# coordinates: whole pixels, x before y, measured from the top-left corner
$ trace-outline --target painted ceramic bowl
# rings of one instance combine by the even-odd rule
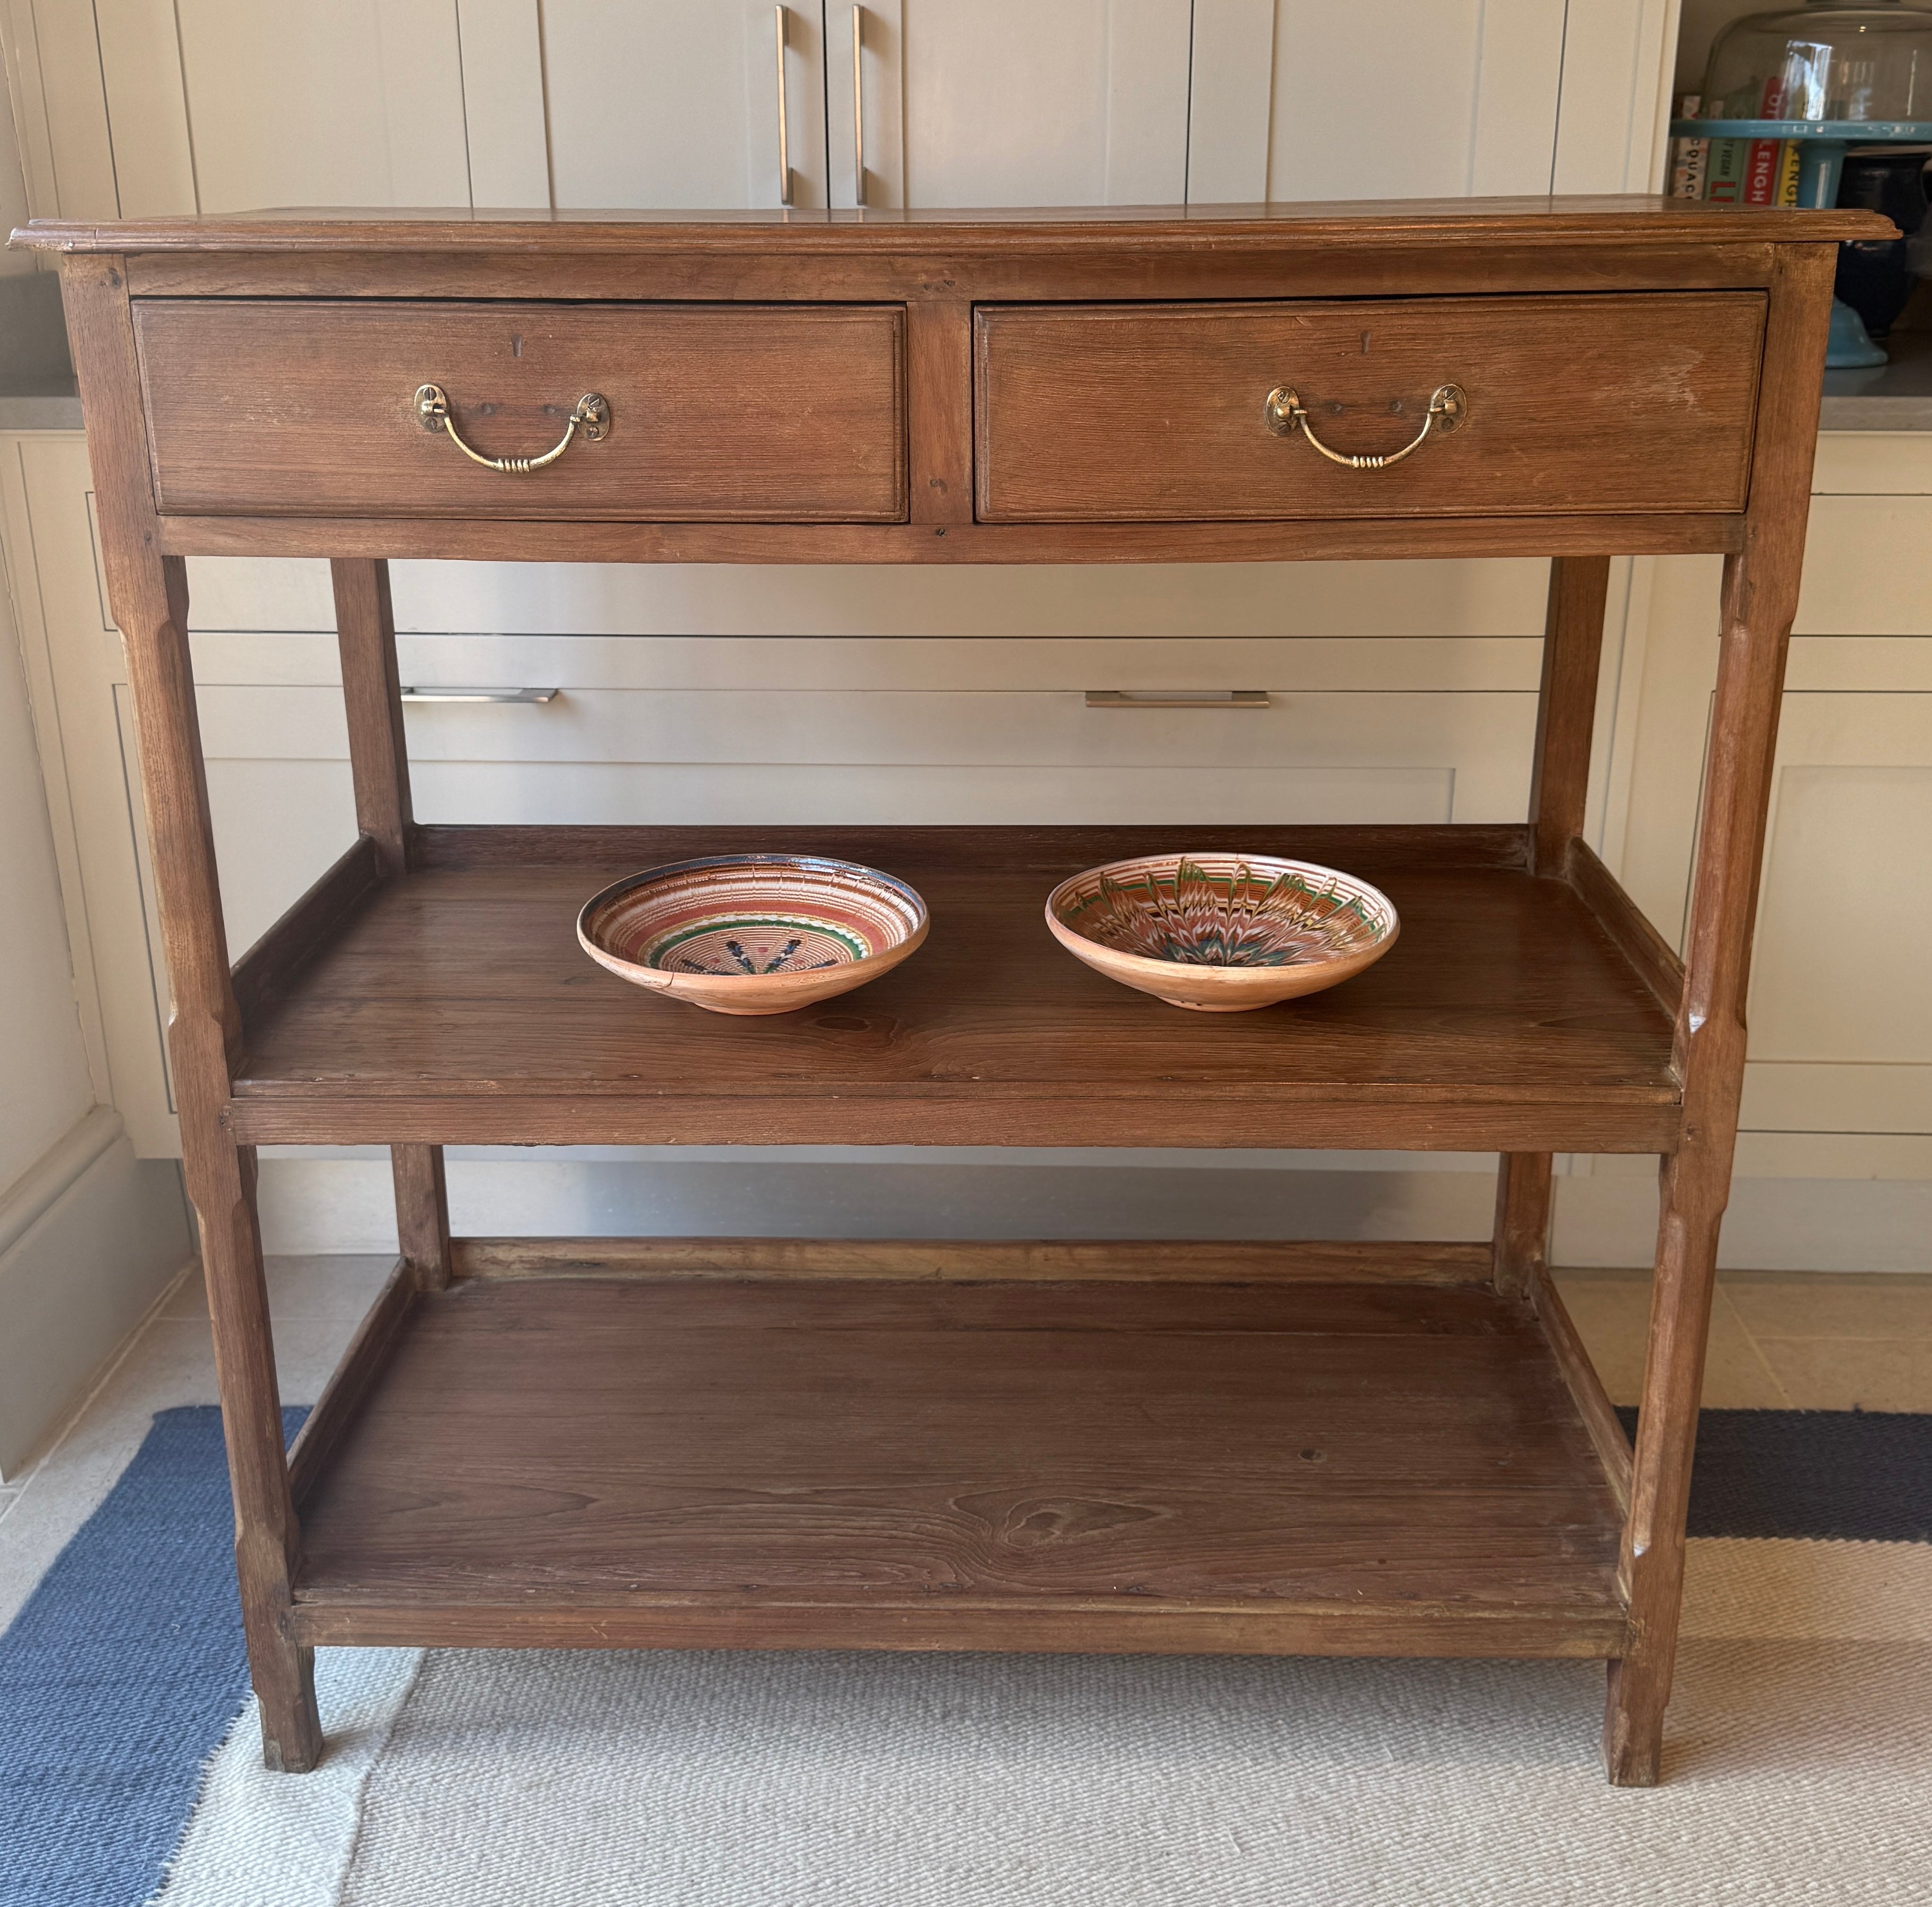
[[[754,854],[695,859],[650,869],[618,881],[590,899],[578,917],[578,938],[592,958],[626,981],[712,1011],[740,1016],[785,1013],[859,987],[889,972],[916,950],[928,931],[928,910],[919,894],[895,877],[860,865],[815,857]]]
[[[1150,856],[1088,869],[1056,887],[1046,903],[1046,924],[1063,945],[1098,972],[1177,1006],[1211,1013],[1250,1011],[1332,987],[1362,972],[1388,951],[1399,935],[1399,917],[1386,895],[1353,876],[1316,864],[1258,855],[1203,853]]]

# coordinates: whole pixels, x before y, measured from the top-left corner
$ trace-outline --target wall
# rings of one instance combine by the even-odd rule
[[[94,1099],[75,1003],[57,867],[15,628],[10,612],[0,608],[0,1188],[11,1185],[52,1143],[88,1113]]]
[[[136,1160],[118,1113],[98,1103],[77,1005],[56,856],[9,592],[0,595],[0,1479],[13,1473],[181,1269],[191,1250],[177,1170],[170,1161]]]
[[[28,199],[9,88],[0,87],[0,232],[10,231],[25,222],[29,215]],[[34,272],[38,262],[32,254],[0,251],[0,276]]]

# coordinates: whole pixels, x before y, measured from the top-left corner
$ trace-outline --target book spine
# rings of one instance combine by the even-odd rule
[[[1749,147],[1754,142],[1736,138],[1719,138],[1710,141],[1704,197],[1708,201],[1736,204],[1741,199]]]
[[[1754,206],[1771,206],[1776,203],[1780,184],[1783,142],[1760,139],[1744,142],[1747,148],[1741,194],[1742,203]]]
[[[1680,137],[1672,141],[1670,194],[1672,197],[1697,200],[1703,197],[1710,140],[1703,138]],[[1701,103],[1699,95],[1687,95],[1681,101],[1680,119],[1696,118]]]
[[[1778,197],[1775,202],[1782,209],[1796,209],[1798,204],[1801,163],[1800,145],[1797,141],[1781,142]]]

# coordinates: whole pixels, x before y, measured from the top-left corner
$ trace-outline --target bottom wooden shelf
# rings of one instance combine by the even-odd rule
[[[1614,1580],[1620,1515],[1612,1487],[1546,1338],[1530,1308],[1472,1281],[1474,1248],[1316,1248],[1295,1275],[1263,1275],[1270,1248],[1239,1247],[1162,1280],[1151,1245],[1075,1247],[1078,1257],[1009,1259],[1019,1275],[941,1278],[910,1247],[902,1278],[869,1246],[838,1276],[838,1247],[751,1247],[741,1276],[715,1252],[653,1274],[650,1251],[603,1266],[576,1250],[458,1253],[479,1275],[416,1299],[399,1282],[344,1367],[294,1465],[305,1544],[292,1624],[302,1641],[404,1644],[878,1647],[1613,1656],[1624,1647],[1627,1617]]]

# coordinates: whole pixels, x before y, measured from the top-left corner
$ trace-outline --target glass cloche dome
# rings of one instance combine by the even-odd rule
[[[1726,29],[1714,46],[1708,66],[1700,115],[1706,119],[1805,120],[1816,122],[1888,122],[1932,120],[1932,10],[1894,0],[1864,0],[1864,4],[1839,4],[1839,0],[1808,0],[1802,6],[1748,16]]]

